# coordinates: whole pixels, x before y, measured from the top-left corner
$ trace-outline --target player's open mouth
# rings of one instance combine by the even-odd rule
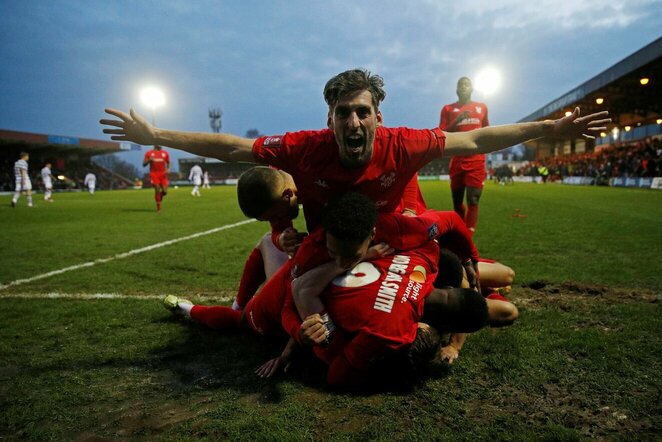
[[[358,134],[354,135],[351,135],[347,137],[346,136],[345,142],[346,146],[353,152],[356,153],[360,152],[364,142],[364,140],[363,136],[362,136]]]

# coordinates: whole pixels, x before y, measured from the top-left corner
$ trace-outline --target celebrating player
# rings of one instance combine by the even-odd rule
[[[451,189],[454,209],[465,221],[470,231],[474,232],[477,225],[478,215],[478,205],[486,177],[485,154],[460,155],[452,157],[450,163]],[[456,92],[459,100],[454,103],[445,105],[441,110],[439,128],[447,132],[465,132],[489,126],[487,106],[483,103],[471,101],[471,95],[473,91],[471,80],[465,76],[458,79]],[[463,204],[466,189],[467,207]]]
[[[143,167],[149,164],[150,168],[150,179],[155,191],[155,199],[157,208],[157,212],[160,212],[162,199],[167,193],[168,183],[168,179],[167,175],[170,169],[170,158],[168,152],[162,149],[160,145],[154,145],[154,149],[147,151],[144,157],[143,163]]]
[[[340,73],[328,81],[324,90],[324,97],[328,105],[327,130],[292,132],[281,135],[250,139],[222,133],[197,133],[166,130],[154,127],[132,109],[129,114],[113,109],[105,111],[120,120],[101,119],[100,123],[112,127],[103,129],[113,140],[130,141],[141,144],[163,144],[199,155],[232,162],[237,161],[254,162],[272,165],[291,174],[297,186],[309,230],[318,226],[321,208],[333,196],[351,190],[365,194],[375,201],[382,212],[394,211],[401,200],[404,188],[418,170],[433,159],[441,157],[444,152],[450,156],[492,152],[535,138],[545,137],[574,139],[582,136],[593,138],[609,122],[608,111],[581,117],[579,107],[570,115],[561,119],[483,128],[467,132],[443,132],[440,128],[418,130],[406,128],[387,128],[382,126],[383,120],[379,105],[385,96],[382,78],[359,68]]]

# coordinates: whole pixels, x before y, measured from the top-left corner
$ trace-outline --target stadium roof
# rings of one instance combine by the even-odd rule
[[[615,126],[652,124],[662,117],[662,36],[656,40],[560,97],[519,121],[524,122],[559,118],[576,106],[581,106],[583,115],[608,109]],[[642,77],[650,79],[645,86],[641,82]],[[600,105],[595,102],[599,98],[605,100]]]
[[[25,132],[20,132],[0,129],[0,147],[4,151],[7,147],[11,147],[28,150],[29,152],[50,153],[75,153],[87,155],[97,155],[117,152],[121,150],[121,143],[102,140],[87,139],[67,136],[40,134]]]

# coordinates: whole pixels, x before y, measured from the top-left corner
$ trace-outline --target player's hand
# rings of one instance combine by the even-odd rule
[[[463,261],[463,266],[466,273],[467,279],[471,288],[477,290],[475,291],[480,291],[479,285],[479,281],[477,267],[477,263],[475,263],[470,259],[464,262]]]
[[[258,377],[263,378],[270,378],[278,373],[279,369],[282,367],[284,372],[286,373],[291,365],[291,361],[281,355],[268,361],[255,370]]]
[[[583,137],[589,139],[595,139],[597,134],[607,130],[606,124],[612,122],[611,118],[608,118],[609,112],[604,111],[580,117],[580,108],[576,107],[571,115],[555,120],[552,131],[547,135],[552,138],[569,139],[569,140]]]
[[[300,327],[300,335],[302,343],[306,345],[319,345],[326,342],[328,333],[320,314],[316,313],[305,318]]]
[[[410,217],[416,217],[417,215],[416,211],[412,210],[414,209],[409,209],[407,208],[402,211],[402,215]]]
[[[144,145],[151,145],[155,144],[155,129],[147,120],[132,109],[129,114],[114,109],[106,108],[105,112],[120,119],[120,120],[103,119],[99,121],[103,125],[112,126],[116,128],[104,128],[102,133],[111,134],[111,139],[119,141],[129,141]]]
[[[299,233],[296,229],[289,227],[283,231],[279,237],[278,241],[280,246],[282,250],[286,252],[288,255],[293,256],[304,238],[308,234],[304,232]]]
[[[393,254],[396,251],[386,243],[383,242],[372,246],[368,250],[365,259],[363,259],[367,261],[376,259]]]
[[[440,359],[447,362],[451,365],[459,356],[459,351],[453,345],[449,345],[441,348],[439,355]]]

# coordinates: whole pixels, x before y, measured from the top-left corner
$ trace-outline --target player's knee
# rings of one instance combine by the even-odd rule
[[[513,269],[509,267],[507,267],[506,277],[507,281],[507,285],[512,285],[514,281],[515,277],[515,273]]]
[[[511,325],[519,318],[519,312],[516,306],[510,302],[498,300],[488,300],[489,322],[491,327],[503,327]]]

